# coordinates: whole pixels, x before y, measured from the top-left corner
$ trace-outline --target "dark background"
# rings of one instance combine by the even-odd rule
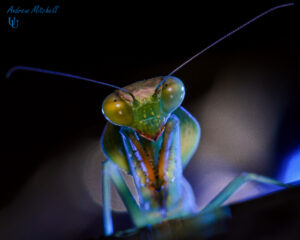
[[[261,2],[247,1],[232,5],[228,1],[222,5],[216,2],[209,4],[175,3],[165,6],[148,2],[133,4],[127,1],[120,3],[114,2],[109,5],[102,3],[97,7],[94,2],[68,3],[64,1],[51,1],[51,6],[58,4],[61,8],[56,16],[25,16],[21,18],[21,27],[14,31],[8,26],[5,11],[11,4],[25,6],[21,1],[8,1],[7,5],[1,6],[1,63],[0,67],[1,85],[2,150],[0,182],[1,195],[0,208],[4,208],[14,201],[24,186],[41,166],[47,163],[66,148],[72,148],[72,144],[84,135],[93,140],[99,139],[105,122],[101,112],[101,103],[106,95],[110,93],[112,89],[77,80],[54,76],[48,76],[37,73],[15,72],[9,80],[4,77],[8,69],[16,65],[33,66],[92,78],[121,86],[143,79],[167,74],[184,61],[217,39],[258,14],[285,1],[265,1]],[[299,6],[277,10],[252,24],[216,46],[175,74],[185,82],[187,95],[183,105],[187,108],[193,104],[195,98],[201,99],[211,88],[215,75],[230,56],[249,52],[254,59],[265,55],[269,61],[265,63],[267,68],[278,68],[278,73],[283,75],[290,97],[276,140],[278,157],[271,168],[274,174],[281,157],[299,145],[299,39]],[[36,4],[47,6],[46,1],[32,1],[29,7]],[[83,236],[89,236],[88,230]],[[267,84],[274,84],[270,79]]]

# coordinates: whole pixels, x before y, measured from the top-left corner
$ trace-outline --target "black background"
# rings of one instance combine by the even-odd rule
[[[101,102],[112,89],[76,80],[42,75],[38,73],[17,72],[9,79],[5,79],[4,75],[10,67],[17,65],[33,66],[92,78],[121,86],[142,79],[167,74],[184,61],[217,39],[258,14],[285,1],[241,1],[235,4],[214,2],[207,4],[200,3],[172,2],[165,6],[161,2],[155,3],[149,1],[137,3],[126,2],[106,2],[84,1],[69,4],[65,1],[51,1],[51,6],[58,4],[62,7],[55,16],[22,16],[20,29],[12,30],[7,23],[6,10],[11,4],[31,7],[36,4],[47,6],[46,1],[33,1],[27,5],[22,5],[22,1],[7,1],[7,5],[1,6],[1,64],[0,68],[1,84],[1,106],[3,153],[1,160],[0,188],[1,192],[0,207],[4,207],[13,199],[33,173],[45,160],[45,155],[55,154],[73,141],[83,132],[96,139],[100,137],[105,121],[101,113]],[[187,94],[184,106],[192,105],[194,97],[203,95],[210,89],[215,73],[228,57],[243,51],[252,52],[254,57],[263,51],[276,60],[280,59],[284,72],[288,64],[291,68],[289,83],[291,98],[286,115],[281,126],[282,130],[278,139],[278,154],[284,154],[299,143],[299,82],[294,79],[299,79],[299,8],[297,4],[293,7],[278,10],[264,17],[216,46],[181,70],[176,75],[185,81]],[[88,126],[98,126],[91,130]]]

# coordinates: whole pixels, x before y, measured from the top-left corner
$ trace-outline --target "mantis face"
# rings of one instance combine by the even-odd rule
[[[157,77],[134,83],[123,88],[127,90],[133,95],[133,97],[127,92],[121,90],[117,90],[105,98],[102,107],[102,111],[107,120],[116,125],[128,127],[133,129],[141,136],[152,141],[156,141],[164,130],[164,126],[172,112],[180,106],[184,98],[185,92],[185,88],[181,80],[172,76],[167,77]],[[160,83],[164,80],[163,84]]]

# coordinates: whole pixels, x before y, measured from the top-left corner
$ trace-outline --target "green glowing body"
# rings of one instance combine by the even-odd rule
[[[103,215],[105,236],[113,234],[113,227],[110,202],[110,181],[111,179],[122,199],[135,226],[139,228],[148,225],[158,224],[170,219],[186,217],[197,212],[193,191],[183,175],[183,170],[193,155],[199,143],[201,133],[199,124],[181,105],[185,92],[183,83],[176,77],[169,76],[167,77],[159,77],[137,82],[122,88],[126,90],[117,90],[106,98],[102,107],[103,114],[109,121],[106,126],[101,139],[102,149],[108,159],[103,164]],[[250,173],[244,173],[237,177],[206,206],[201,211],[197,218],[200,224],[204,226],[212,221],[216,221],[220,216],[229,217],[231,212],[225,209],[216,210],[236,191],[246,182],[253,181],[285,187],[292,186],[266,177]],[[139,203],[135,201],[122,176],[120,169],[126,173],[132,175],[138,195]],[[208,213],[212,211],[221,211],[221,215]]]
[[[104,163],[103,179],[104,189],[103,193],[105,230],[107,235],[112,233],[112,228],[109,198],[109,178],[111,177],[119,192],[135,225],[139,227],[149,224],[159,223],[165,219],[180,217],[196,211],[196,207],[192,190],[182,174],[183,169],[191,158],[197,147],[200,139],[200,128],[198,123],[185,109],[180,106],[183,100],[185,92],[183,84],[178,78],[170,77],[160,84],[164,80],[163,76],[134,83],[125,87],[134,97],[124,91],[117,90],[104,101],[103,110],[105,117],[109,120],[103,133],[101,141],[103,151],[109,160]],[[139,197],[139,205],[135,202],[119,172],[119,168],[132,175]]]
[[[121,197],[135,226],[139,228],[149,225],[159,224],[171,219],[186,217],[197,212],[193,190],[183,176],[183,170],[193,155],[199,143],[200,137],[200,127],[196,120],[181,106],[185,93],[184,84],[176,77],[169,76],[167,77],[158,77],[138,82],[122,88],[126,90],[117,90],[106,98],[102,107],[103,114],[109,121],[106,126],[101,139],[102,148],[108,160],[103,163],[103,215],[105,236],[113,234],[113,227],[110,202],[110,179],[113,182]],[[256,181],[262,183],[277,185],[283,187],[290,186],[266,177],[250,173],[244,173],[236,178],[203,209],[197,217],[203,226],[207,224],[212,220],[217,221],[218,217],[214,213],[208,214],[211,210],[216,211],[240,186],[249,181]],[[139,203],[135,201],[122,176],[120,169],[128,174],[132,175],[138,195]],[[230,210],[221,210],[222,214],[226,217],[230,217]]]

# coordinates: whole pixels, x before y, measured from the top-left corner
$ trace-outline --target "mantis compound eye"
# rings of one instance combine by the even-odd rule
[[[119,125],[128,126],[132,124],[133,122],[133,114],[131,106],[129,105],[123,100],[115,93],[111,93],[104,101],[102,107],[102,111],[104,115],[107,119],[108,120],[114,124]]]
[[[161,95],[161,99],[162,101],[161,105],[163,109],[166,113],[169,113],[175,110],[182,102],[184,98],[185,94],[185,88],[181,80],[177,78],[173,77],[169,77],[163,84]]]

